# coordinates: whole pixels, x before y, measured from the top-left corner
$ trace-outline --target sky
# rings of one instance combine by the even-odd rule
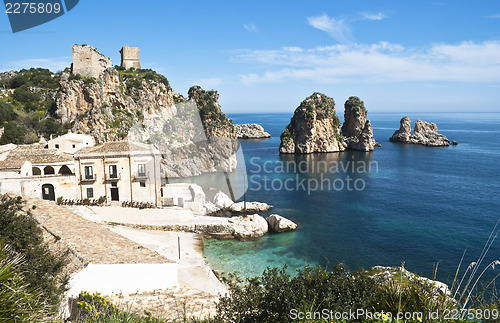
[[[186,96],[190,86],[199,85],[206,89],[218,90],[223,111],[231,113],[244,112],[291,112],[308,96],[315,92],[321,92],[335,99],[337,110],[341,110],[345,101],[352,95],[360,97],[371,112],[500,112],[500,1],[438,1],[363,1],[359,0],[287,1],[174,1],[170,0],[114,1],[81,0],[76,7],[57,19],[28,30],[12,33],[6,12],[0,13],[0,71],[15,70],[32,67],[44,67],[58,72],[71,64],[71,44],[90,44],[119,65],[121,47],[127,45],[140,47],[141,67],[155,70],[167,77],[175,91]]]

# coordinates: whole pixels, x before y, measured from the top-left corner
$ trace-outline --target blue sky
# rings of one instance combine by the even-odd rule
[[[56,71],[71,64],[71,44],[91,44],[117,64],[121,61],[118,50],[125,44],[140,47],[141,67],[154,69],[167,77],[176,91],[185,95],[191,85],[198,84],[205,88],[219,90],[221,106],[225,112],[256,112],[293,111],[303,99],[318,90],[334,98],[339,112],[348,96],[357,95],[364,101],[369,111],[392,112],[500,111],[500,1],[319,1],[99,1],[81,0],[75,8],[60,18],[29,30],[12,34],[6,13],[0,14],[0,34],[2,46],[0,53],[0,71],[40,66]]]

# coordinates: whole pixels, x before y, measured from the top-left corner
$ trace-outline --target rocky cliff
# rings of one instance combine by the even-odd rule
[[[238,124],[234,126],[235,128],[235,134],[238,140],[239,139],[262,139],[269,138],[272,136],[267,132],[266,132],[262,126],[258,124]]]
[[[235,152],[238,146],[232,123],[222,111],[218,102],[218,93],[214,91],[206,91],[197,86],[192,87],[189,91],[187,99],[173,91],[165,77],[151,70],[137,69],[126,69],[118,67],[107,69],[97,77],[88,77],[77,74],[63,73],[56,97],[55,114],[63,124],[71,124],[73,132],[93,135],[97,143],[126,139],[155,144],[163,154],[163,172],[168,177],[181,177],[198,175],[204,172],[223,171],[232,171],[236,166]]]
[[[390,139],[390,140],[394,142],[398,142],[414,144],[437,147],[442,146],[449,146],[451,142],[447,137],[443,135],[438,133],[438,129],[436,124],[419,120],[415,124],[414,129],[412,134],[411,131],[411,119],[405,116],[401,119],[400,124],[400,129],[396,131]]]
[[[374,139],[370,121],[367,118],[367,110],[364,105],[364,102],[354,95],[345,102],[344,118],[344,122],[341,129],[341,132],[344,137],[348,150],[371,151],[379,144]]]
[[[161,110],[169,111],[168,115],[172,116],[175,110],[174,103],[174,98],[179,96],[168,85],[153,78],[142,78],[147,75],[158,76],[153,71],[139,72],[132,72],[122,75],[115,68],[109,68],[98,78],[89,78],[67,73],[62,73],[59,90],[56,96],[56,116],[60,118],[62,123],[74,123],[72,132],[91,134],[98,143],[124,139],[133,124],[142,121],[145,115]]]
[[[316,92],[307,98],[297,107],[289,124],[281,135],[281,143],[279,149],[280,153],[303,153],[326,152],[335,152],[345,150],[345,146],[341,143],[343,139],[340,133],[340,122],[335,111],[335,104],[334,100],[321,93]]]

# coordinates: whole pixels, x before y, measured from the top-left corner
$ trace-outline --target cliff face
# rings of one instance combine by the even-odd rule
[[[134,79],[134,83],[129,80],[122,81],[118,71],[113,68],[109,68],[98,78],[83,78],[65,73],[61,76],[60,88],[56,96],[56,115],[64,123],[74,122],[72,132],[91,134],[98,143],[124,139],[133,124],[141,121],[145,114],[149,114],[159,110],[172,110],[175,93],[163,83],[141,79]]]
[[[412,134],[411,131],[411,120],[407,117],[403,117],[400,122],[400,129],[396,131],[390,139],[390,140],[394,142],[398,142],[414,144],[437,147],[442,146],[449,146],[451,142],[447,137],[443,135],[438,133],[438,129],[436,124],[419,120],[415,124],[414,129]]]
[[[334,100],[320,93],[314,93],[304,100],[295,111],[290,123],[281,136],[281,143],[279,149],[280,153],[303,153],[326,152],[335,152],[345,150],[345,146],[341,143],[342,139],[340,133],[340,122],[335,111],[335,104]]]
[[[153,143],[159,148],[163,155],[163,174],[168,177],[181,177],[198,175],[204,172],[211,172],[220,170],[231,171],[237,166],[235,154],[237,146],[232,123],[221,110],[218,101],[217,91],[205,91],[199,87],[192,87],[189,91],[189,101],[172,90],[166,78],[149,70],[129,70],[109,68],[97,78],[82,77],[65,73],[61,77],[60,88],[56,96],[56,114],[63,123],[73,123],[72,132],[92,134],[97,143],[120,140],[127,138],[134,141]]]
[[[141,123],[136,124],[129,133],[129,138],[135,141],[150,142],[160,149],[163,155],[162,169],[166,177],[185,177],[199,175],[204,172],[231,171],[236,167],[236,153],[238,146],[233,130],[232,123],[220,109],[217,92],[204,90],[199,87],[194,87],[190,89],[190,100],[176,104],[167,109],[158,110],[145,114]]]
[[[341,129],[348,149],[350,150],[371,151],[378,145],[373,136],[373,132],[370,121],[367,118],[367,111],[363,102],[358,97],[352,96],[345,103],[344,118],[344,122]]]

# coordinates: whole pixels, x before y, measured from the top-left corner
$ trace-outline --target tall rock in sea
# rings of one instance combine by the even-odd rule
[[[355,96],[351,96],[345,103],[344,118],[344,122],[341,129],[341,132],[345,139],[345,143],[347,144],[347,149],[351,150],[368,151],[372,151],[378,144],[374,139],[370,121],[367,118],[367,110],[364,105],[364,102]]]
[[[280,153],[287,154],[291,154],[295,153],[304,154],[319,152],[336,152],[345,150],[340,132],[340,122],[335,110],[335,103],[333,99],[323,94],[315,92],[304,100],[296,109],[292,118],[289,124],[281,135],[281,141],[279,149]]]
[[[400,121],[400,126],[399,130],[395,131],[393,135],[390,139],[391,141],[396,142],[410,143],[411,131],[411,120],[409,117],[405,116]]]
[[[438,133],[438,129],[436,123],[427,122],[419,120],[415,123],[413,133],[411,133],[411,120],[407,117],[403,117],[400,122],[400,129],[394,132],[394,133],[390,140],[394,142],[398,142],[422,145],[427,146],[437,147],[444,146],[449,146],[451,142],[447,137],[443,135]]]

